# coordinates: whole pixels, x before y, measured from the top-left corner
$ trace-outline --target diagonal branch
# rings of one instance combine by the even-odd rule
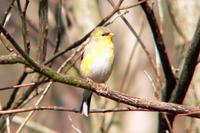
[[[27,27],[26,14],[27,9],[29,4],[29,0],[26,0],[24,8],[24,10],[22,10],[21,3],[21,1],[19,0],[16,1],[18,9],[20,14],[21,20],[22,26],[21,24],[22,29],[22,33],[24,45],[24,48],[25,52],[29,54],[30,50],[30,42],[28,40],[28,31]]]
[[[8,18],[9,14],[10,13],[15,1],[16,0],[12,0],[9,5],[8,9],[4,12],[4,15],[3,19],[1,23],[1,25],[5,26],[7,18]]]
[[[0,56],[0,64],[3,64],[1,65],[6,64],[15,64],[19,63],[28,65],[28,63],[20,56],[14,53],[10,53],[9,55],[4,55]]]

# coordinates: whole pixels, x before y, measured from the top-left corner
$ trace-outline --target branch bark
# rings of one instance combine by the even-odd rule
[[[39,34],[39,41],[40,41],[38,49],[38,61],[40,62],[44,62],[46,57],[47,49],[47,43],[48,27],[48,0],[40,0],[39,3],[39,27],[40,27],[39,31],[40,29]]]
[[[19,63],[28,65],[26,61],[20,56],[14,53],[10,53],[9,55],[4,55],[0,56],[0,64],[5,64],[3,65],[8,64],[15,64]]]

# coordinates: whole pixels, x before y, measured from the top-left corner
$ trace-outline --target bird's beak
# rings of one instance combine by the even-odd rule
[[[110,36],[114,36],[114,33],[110,32],[109,35]]]

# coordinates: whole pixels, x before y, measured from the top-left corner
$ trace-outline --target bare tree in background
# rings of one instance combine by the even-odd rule
[[[191,133],[200,131],[199,123],[200,113],[199,103],[200,89],[199,59],[200,43],[200,16],[199,12],[200,4],[199,0],[195,0],[188,2],[184,1],[144,0],[133,1],[129,0],[97,0],[56,0],[41,0],[37,1],[21,0],[12,0],[2,1],[0,7],[0,89],[0,132],[43,132],[47,133],[66,132],[145,132],[184,132]],[[79,71],[79,65],[83,50],[92,31],[99,26],[105,26],[110,28],[115,34],[115,52],[116,56],[112,75],[108,83],[109,90],[106,89],[93,82],[89,82],[81,77]],[[95,95],[92,100],[91,112],[91,116],[87,118],[80,114],[80,106],[83,89],[93,91]]]

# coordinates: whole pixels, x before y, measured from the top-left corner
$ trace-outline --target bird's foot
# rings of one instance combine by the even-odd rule
[[[99,86],[99,87],[103,88],[103,89],[107,94],[109,90],[109,86],[105,83],[98,84]]]
[[[86,81],[90,84],[95,82],[91,79],[89,78],[88,78],[86,78]]]

